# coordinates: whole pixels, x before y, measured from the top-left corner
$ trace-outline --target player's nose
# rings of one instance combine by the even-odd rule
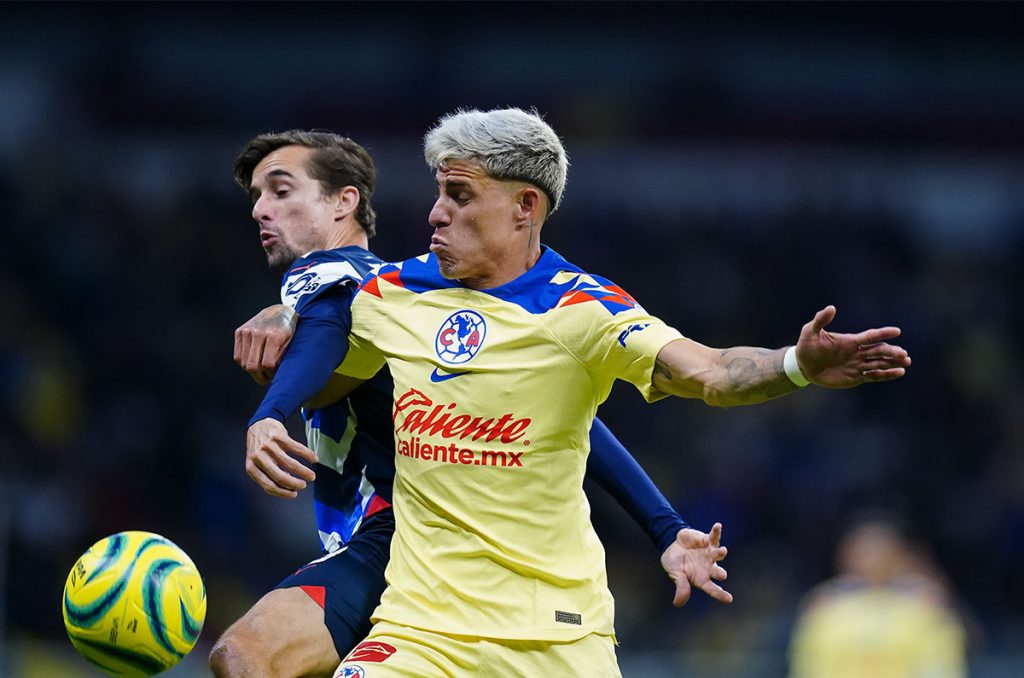
[[[253,219],[259,222],[269,221],[272,217],[269,207],[269,202],[262,196],[253,203],[252,215]]]
[[[436,228],[446,226],[450,224],[450,217],[447,212],[440,203],[440,199],[435,202],[428,216],[428,221],[432,227]]]

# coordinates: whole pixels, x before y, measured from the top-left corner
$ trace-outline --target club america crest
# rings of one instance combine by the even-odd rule
[[[473,310],[462,310],[453,314],[442,323],[435,340],[435,349],[439,358],[447,363],[457,365],[465,364],[477,354],[482,346],[486,336],[486,324],[484,318]]]

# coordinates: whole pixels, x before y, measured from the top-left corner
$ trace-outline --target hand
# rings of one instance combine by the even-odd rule
[[[315,480],[315,473],[291,456],[294,455],[314,464],[317,460],[316,454],[312,450],[290,438],[284,425],[275,419],[267,418],[256,422],[247,430],[245,467],[248,475],[268,494],[285,498],[294,498],[298,496],[298,491],[304,489],[308,482]]]
[[[912,362],[906,350],[884,342],[899,337],[901,330],[897,327],[886,327],[868,330],[855,334],[842,334],[829,332],[824,329],[836,316],[836,308],[830,305],[818,312],[812,320],[803,326],[796,347],[796,359],[801,371],[810,382],[820,386],[832,388],[848,388],[867,382],[878,382],[892,380],[903,376]]]
[[[294,333],[299,318],[292,308],[279,304],[264,309],[236,330],[234,334],[234,361],[254,378],[258,384],[265,385],[271,381],[283,355]]]
[[[676,539],[664,552],[661,557],[661,563],[667,574],[677,584],[673,604],[677,607],[682,607],[689,600],[691,593],[691,585],[700,589],[713,599],[722,603],[730,603],[734,600],[732,594],[724,590],[712,580],[724,581],[727,577],[727,571],[717,563],[726,557],[727,549],[720,545],[722,527],[721,523],[715,523],[709,534],[690,528],[683,529],[678,532]]]

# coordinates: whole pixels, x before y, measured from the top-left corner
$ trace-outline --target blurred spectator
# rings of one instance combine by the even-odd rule
[[[791,678],[953,678],[966,676],[966,631],[951,604],[951,596],[944,577],[924,549],[906,537],[894,520],[875,518],[859,523],[844,535],[837,549],[837,576],[816,587],[808,596],[796,627],[791,647]]]

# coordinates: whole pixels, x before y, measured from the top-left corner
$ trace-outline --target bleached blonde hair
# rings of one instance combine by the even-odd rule
[[[444,116],[424,136],[424,155],[427,163],[434,171],[444,162],[455,159],[472,159],[481,163],[488,175],[496,179],[523,181],[534,185],[544,191],[550,201],[550,214],[560,205],[566,182],[569,160],[562,143],[554,131],[535,110],[527,111],[517,108],[506,108],[483,111],[475,109],[460,109]]]

